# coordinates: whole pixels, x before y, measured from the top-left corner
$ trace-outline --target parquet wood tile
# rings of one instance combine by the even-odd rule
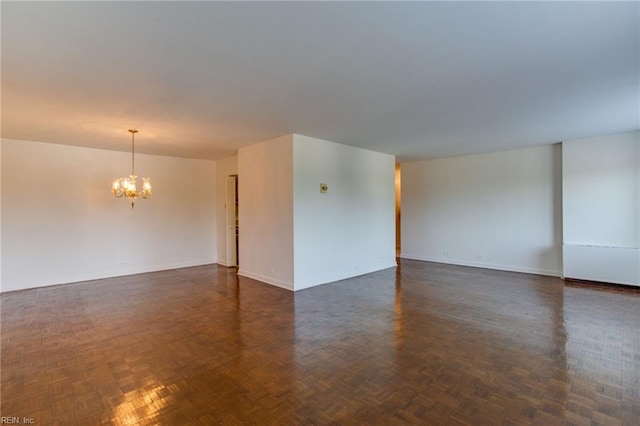
[[[294,293],[237,276],[234,269],[211,265],[1,294],[0,416],[31,418],[39,425],[392,425],[415,424],[480,425],[640,425],[640,293],[634,290],[570,284],[555,278],[402,260],[399,267]]]

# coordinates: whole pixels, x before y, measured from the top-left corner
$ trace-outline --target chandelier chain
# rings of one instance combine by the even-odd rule
[[[135,158],[134,154],[135,148],[135,133],[139,132],[138,131],[133,129],[129,129],[129,131],[132,135],[132,174],[135,175]]]

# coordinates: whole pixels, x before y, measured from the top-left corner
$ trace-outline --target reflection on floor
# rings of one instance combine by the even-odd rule
[[[294,293],[236,276],[235,270],[213,265],[2,294],[1,416],[31,418],[38,424],[345,424],[640,424],[640,296],[564,286],[561,279],[403,260],[397,270],[391,269]]]

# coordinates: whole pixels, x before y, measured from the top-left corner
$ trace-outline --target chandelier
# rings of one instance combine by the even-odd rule
[[[127,177],[122,177],[117,179],[113,182],[112,189],[113,194],[118,198],[125,196],[131,203],[132,210],[134,208],[135,202],[138,197],[141,197],[145,199],[149,198],[151,194],[151,187],[150,178],[143,178],[142,190],[137,191],[136,184],[137,176],[135,173],[134,142],[135,134],[139,131],[131,128],[129,131],[132,135],[132,169],[131,174]]]

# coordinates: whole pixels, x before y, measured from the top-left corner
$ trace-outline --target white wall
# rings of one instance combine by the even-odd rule
[[[639,141],[639,131],[609,136],[563,142],[563,206],[564,223],[563,238],[565,244],[579,244],[637,248],[639,244],[640,214],[638,207],[639,166],[638,161]]]
[[[235,266],[228,264],[227,260],[226,245],[226,214],[227,180],[228,176],[238,174],[238,156],[236,155],[216,162],[216,206],[217,228],[217,263],[226,266]]]
[[[294,251],[295,290],[301,289],[395,266],[395,157],[300,135],[293,135]],[[327,193],[320,193],[320,182],[328,185]]]
[[[279,138],[242,148],[238,151],[239,200],[239,274],[294,291],[293,258],[293,135],[288,135]]]
[[[564,273],[566,277],[635,285],[640,285],[640,139],[640,131],[563,142],[563,171]]]
[[[561,209],[561,147],[554,145],[493,153],[406,163],[402,163],[402,240],[401,257],[406,258],[557,276],[561,275],[562,214]]]
[[[3,285],[2,284],[2,225],[1,227],[2,221],[2,198],[1,194],[2,182],[2,161],[3,141],[4,140],[0,139],[0,292],[2,292]]]
[[[134,211],[126,200],[115,198],[111,193],[111,184],[114,178],[130,174],[130,153],[3,139],[2,144],[2,291],[6,291],[202,264],[212,263],[216,260],[215,162],[136,154],[136,170],[142,176],[151,176],[154,192],[150,199],[137,201]]]

